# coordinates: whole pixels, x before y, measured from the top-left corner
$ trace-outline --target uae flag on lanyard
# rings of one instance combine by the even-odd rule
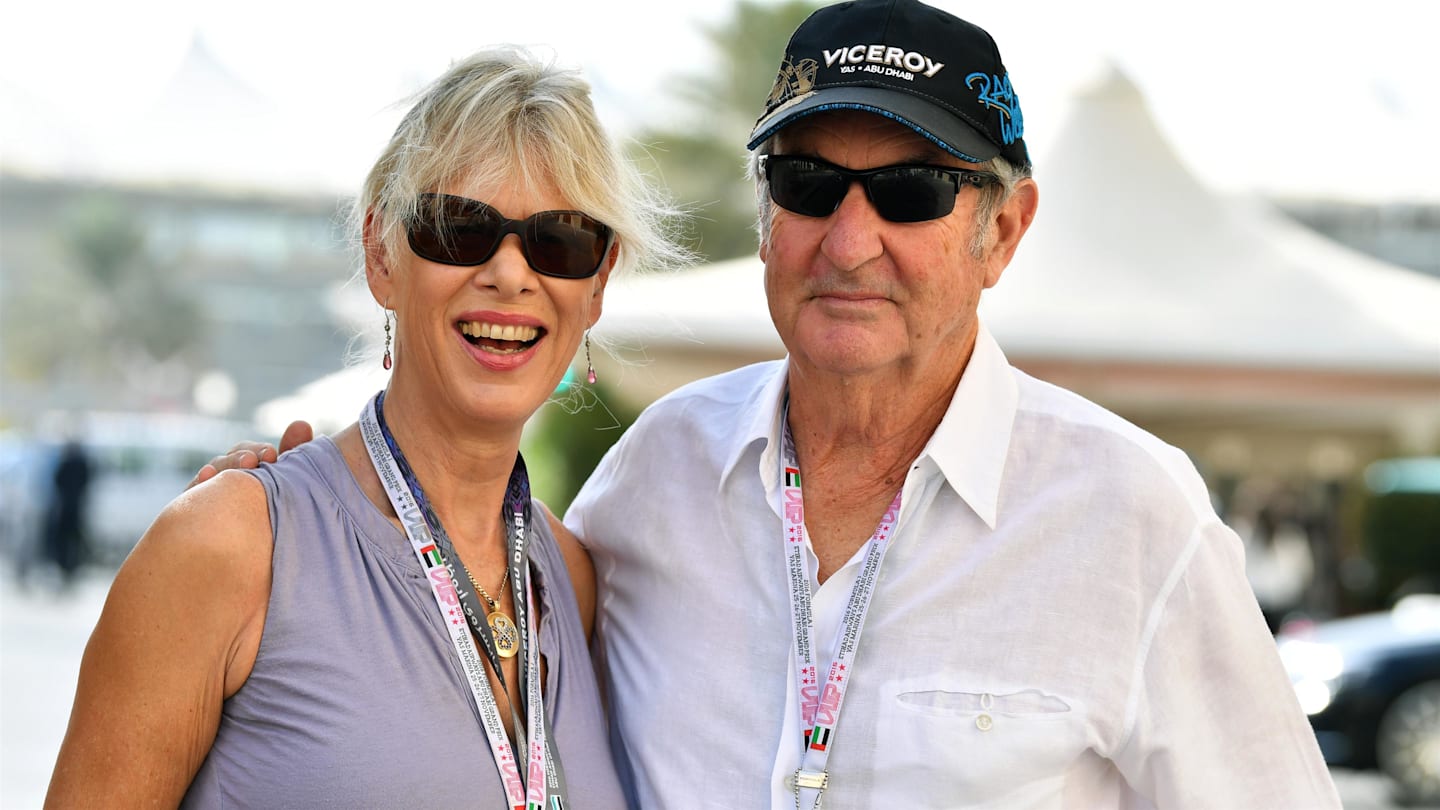
[[[810,748],[814,750],[821,751],[826,750],[831,734],[832,729],[828,727],[816,726],[813,730],[810,737]]]

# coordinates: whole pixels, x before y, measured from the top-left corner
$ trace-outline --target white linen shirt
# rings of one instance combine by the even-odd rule
[[[825,810],[895,806],[935,808],[1339,808],[1332,783],[1245,578],[1239,540],[1214,514],[1202,481],[1185,455],[1088,401],[1014,370],[984,328],[942,423],[906,477],[896,532],[872,600],[831,750]],[[652,405],[607,455],[567,513],[567,523],[591,550],[599,576],[596,652],[620,769],[633,803],[642,808],[795,808],[785,780],[799,766],[802,747],[780,504],[779,441],[787,365],[782,361],[755,365],[686,386]],[[825,672],[862,553],[818,587],[815,557],[810,553],[817,666]]]

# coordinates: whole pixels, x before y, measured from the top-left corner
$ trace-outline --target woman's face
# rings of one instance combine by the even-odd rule
[[[417,256],[406,244],[387,260],[367,232],[367,277],[377,301],[395,311],[397,336],[390,398],[402,397],[409,407],[440,407],[443,415],[464,421],[482,420],[497,427],[518,429],[552,394],[574,357],[583,334],[600,316],[605,284],[617,254],[613,248],[603,259],[599,273],[586,279],[562,279],[540,274],[527,263],[518,234],[507,234],[490,260],[474,267],[440,264]],[[493,187],[458,186],[437,191],[484,202],[509,219],[523,219],[539,211],[575,209],[557,189],[546,187],[526,192],[516,183]]]

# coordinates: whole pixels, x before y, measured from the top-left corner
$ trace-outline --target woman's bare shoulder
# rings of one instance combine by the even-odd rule
[[[167,506],[135,549],[135,555],[167,557],[180,556],[187,567],[199,564],[224,566],[227,573],[234,574],[258,568],[268,571],[271,559],[272,537],[268,500],[264,487],[253,475],[237,470],[228,470],[203,483],[184,492]]]
[[[264,487],[253,475],[239,471],[226,471],[178,496],[160,515],[122,567],[112,591],[134,600],[155,601],[154,589],[164,588],[172,605],[179,598],[213,613],[206,619],[212,631],[229,640],[226,655],[226,694],[232,694],[248,675],[258,645],[270,593],[273,538],[268,500]]]

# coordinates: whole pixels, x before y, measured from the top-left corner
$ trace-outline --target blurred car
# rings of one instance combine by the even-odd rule
[[[201,465],[242,438],[253,438],[257,431],[248,424],[184,414],[90,412],[78,414],[46,414],[32,435],[0,434],[0,550],[14,558],[38,555],[50,504],[55,464],[62,444],[69,438],[79,441],[92,467],[87,497],[85,531],[88,559],[103,565],[119,564],[167,503],[182,492]]]
[[[1327,763],[1357,769],[1379,769],[1393,779],[1402,800],[1425,803],[1440,802],[1440,595],[1423,594],[1404,597],[1389,611],[1284,628],[1277,638],[1280,653],[1303,709],[1307,713]]]
[[[8,559],[20,561],[24,555],[34,554],[37,546],[49,477],[54,465],[54,448],[34,442],[12,431],[0,432],[0,550]]]

